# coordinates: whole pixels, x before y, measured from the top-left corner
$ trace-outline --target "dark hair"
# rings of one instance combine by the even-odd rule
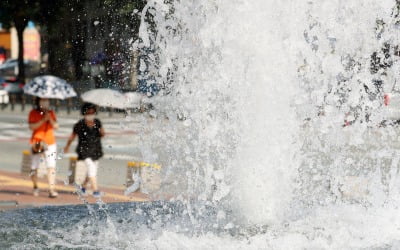
[[[95,113],[97,113],[97,109],[96,105],[95,105],[91,103],[84,103],[81,108],[81,115],[85,115],[89,109],[94,109],[95,111]]]
[[[42,109],[40,107],[40,102],[41,98],[39,97],[35,97],[34,102],[34,109],[38,110]]]

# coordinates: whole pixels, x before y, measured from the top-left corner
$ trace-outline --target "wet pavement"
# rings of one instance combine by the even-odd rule
[[[100,202],[108,203],[123,202],[146,201],[149,199],[145,194],[138,192],[133,193],[128,196],[123,195],[124,189],[122,188],[99,187],[103,195],[100,199],[93,198],[89,190],[89,196],[81,196],[76,193],[77,189],[74,185],[64,184],[63,180],[58,180],[56,187],[56,189],[59,194],[58,198],[49,198],[48,196],[46,179],[43,178],[39,179],[39,189],[41,190],[39,196],[35,197],[32,192],[32,183],[29,177],[18,173],[14,173],[0,170],[0,211],[5,210],[30,207],[36,207],[52,205],[65,205],[88,204]]]

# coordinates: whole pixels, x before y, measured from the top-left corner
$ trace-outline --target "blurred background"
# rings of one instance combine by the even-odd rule
[[[24,102],[26,97],[22,94],[22,86],[38,75],[55,75],[70,82],[78,94],[86,90],[96,88],[111,88],[123,91],[129,91],[140,90],[145,93],[149,90],[145,87],[140,89],[138,78],[138,61],[146,56],[132,45],[136,41],[141,18],[140,13],[146,1],[138,0],[134,1],[128,0],[117,1],[105,0],[54,1],[38,0],[9,1],[0,2],[0,85],[3,92],[1,100],[4,105]]]
[[[29,139],[31,135],[27,122],[28,115],[33,106],[35,97],[24,92],[24,86],[28,85],[36,77],[49,75],[56,76],[73,87],[77,95],[70,98],[50,100],[52,108],[56,111],[60,127],[56,132],[59,153],[58,162],[58,179],[61,190],[71,191],[68,186],[71,173],[76,142],[72,145],[70,154],[63,155],[62,150],[68,137],[72,131],[72,127],[81,117],[79,110],[82,103],[82,94],[90,90],[105,89],[116,91],[131,101],[122,108],[99,105],[99,116],[108,135],[103,141],[105,156],[101,161],[102,170],[99,174],[99,182],[102,187],[117,188],[107,193],[113,193],[118,201],[126,199],[121,196],[126,184],[126,169],[129,162],[142,160],[138,141],[141,121],[150,119],[148,111],[151,106],[150,101],[142,105],[142,97],[148,100],[160,90],[160,86],[149,73],[149,67],[154,67],[152,49],[137,47],[140,22],[150,18],[140,16],[146,2],[142,0],[84,0],[62,1],[34,0],[2,0],[0,4],[0,210],[5,207],[1,203],[30,204],[41,201],[31,199],[31,186],[28,176],[22,172],[26,150],[30,150]],[[77,202],[75,197],[66,200],[64,195],[64,202],[70,203]],[[43,198],[41,202],[48,203],[48,199]],[[108,99],[101,97],[97,99]]]

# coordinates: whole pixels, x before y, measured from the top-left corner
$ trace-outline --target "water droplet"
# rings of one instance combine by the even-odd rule
[[[57,159],[60,160],[64,158],[64,154],[65,153],[61,152],[57,155]]]
[[[192,122],[190,119],[188,119],[184,121],[183,124],[183,125],[187,127],[191,126]]]
[[[149,113],[150,117],[155,118],[157,117],[157,112],[153,110],[152,109]]]
[[[226,215],[224,211],[220,210],[221,211],[218,211],[217,215],[217,219],[220,220],[225,219]]]
[[[234,224],[233,223],[229,223],[223,228],[226,229],[230,229],[234,228]]]

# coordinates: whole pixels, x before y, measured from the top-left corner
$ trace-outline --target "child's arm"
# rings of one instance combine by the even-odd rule
[[[100,132],[100,136],[103,137],[105,136],[105,132],[103,127],[102,126],[99,130]]]
[[[75,138],[76,136],[77,135],[73,132],[70,136],[65,147],[64,148],[64,153],[68,153],[70,145]]]
[[[45,115],[42,119],[36,122],[30,122],[29,125],[29,129],[33,131],[37,129],[49,120],[48,119]]]
[[[54,113],[53,114],[53,115],[48,112],[45,115],[46,118],[52,126],[54,130],[55,129],[58,129],[59,127],[59,126],[56,120]]]

